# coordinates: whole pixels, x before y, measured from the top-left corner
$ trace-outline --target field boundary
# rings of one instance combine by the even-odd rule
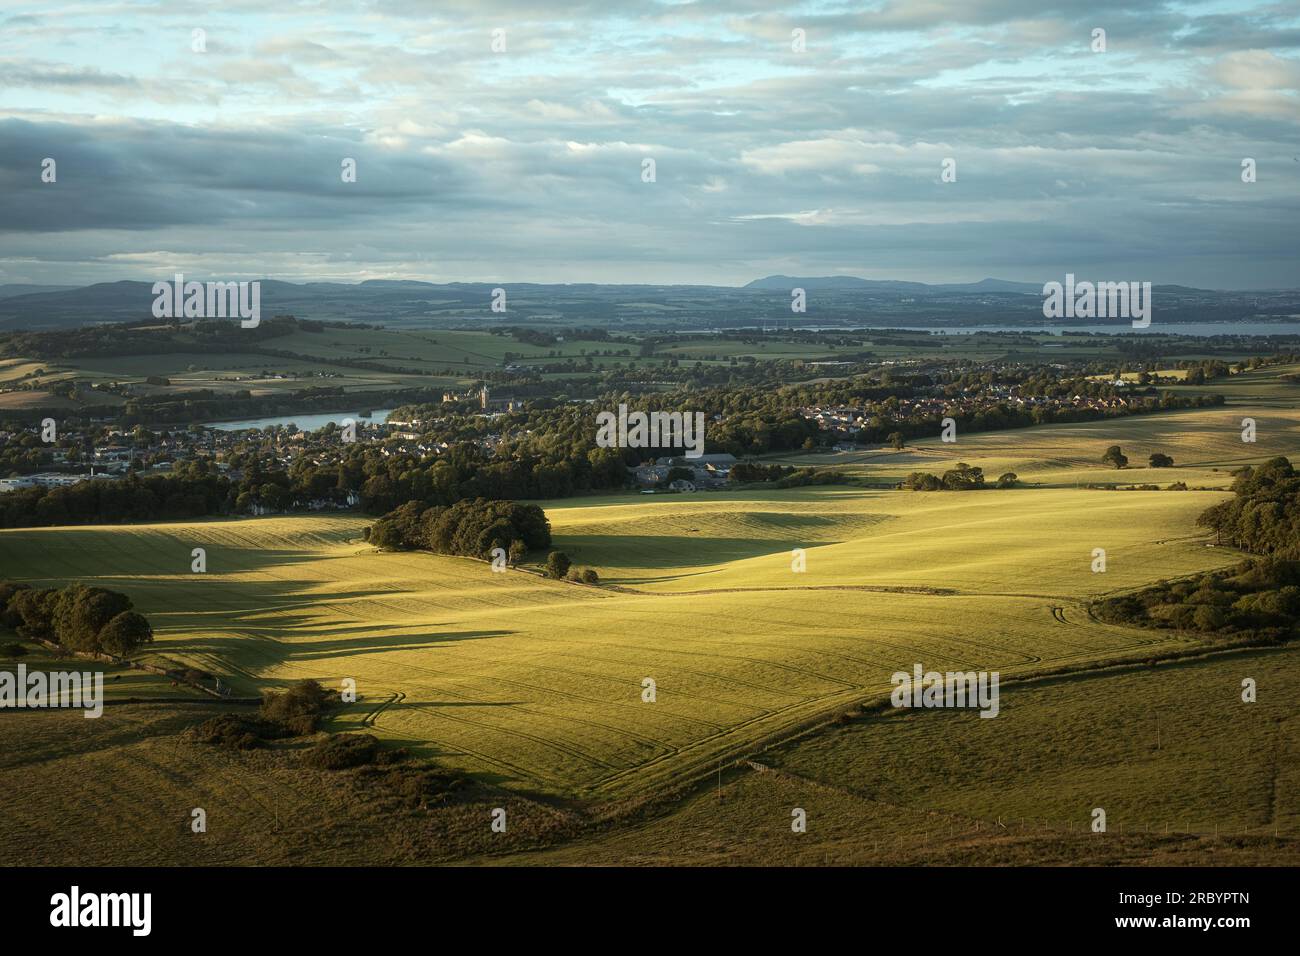
[[[736,768],[762,763],[756,758],[772,750],[790,745],[839,723],[849,712],[842,709],[811,718],[784,731],[777,731],[747,747],[743,753],[717,759],[709,769],[685,775],[665,793],[641,801],[611,800],[605,805],[612,811],[607,818],[610,822],[639,812],[661,803],[671,804],[704,787],[725,767]],[[1001,685],[1031,685],[1055,681],[1082,679],[1169,665],[1258,653],[1281,653],[1295,648],[1293,644],[1277,645],[1248,645],[1225,648],[1197,648],[1163,653],[1159,656],[1134,656],[1128,659],[1103,662],[1095,666],[1071,665],[1029,674],[1011,676],[1001,680]],[[853,708],[859,712],[849,716],[888,716],[893,712],[887,696],[861,702]],[[598,801],[591,807],[594,814],[599,815],[601,805]],[[623,813],[614,808],[620,805],[628,807]],[[853,794],[858,798],[873,799],[860,794]]]
[[[170,670],[157,666],[105,653],[87,652],[70,649],[51,641],[41,638],[31,638],[32,641],[59,655],[75,658],[115,664],[165,677],[200,691],[215,699],[213,702],[226,702],[245,703],[250,701],[260,703],[260,698],[235,698],[229,697],[188,678],[180,670]]]

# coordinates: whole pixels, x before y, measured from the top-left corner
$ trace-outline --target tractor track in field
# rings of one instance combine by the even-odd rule
[[[375,708],[368,712],[361,722],[363,726],[371,727],[375,727],[379,716],[386,709],[394,704],[403,702],[406,698],[406,694],[401,692],[395,692],[386,699],[378,704]]]
[[[691,763],[675,776],[671,787],[684,792],[710,781],[720,768],[734,767],[743,764],[758,771],[759,756],[767,751],[786,747],[834,725],[837,711],[824,711],[727,752],[699,755],[698,748],[710,739],[695,741],[643,764],[626,768],[599,781],[594,788],[599,791],[650,766],[672,758],[693,758]],[[1062,670],[1047,670],[1003,677],[1002,685],[1033,686],[1041,682],[1069,682],[1091,679],[1108,674],[1150,668],[1151,659],[1131,658],[1098,661],[1094,666],[1069,667]],[[1156,664],[1189,663],[1255,653],[1285,650],[1285,648],[1273,648],[1248,645],[1228,648],[1197,647],[1166,653]],[[828,789],[851,793],[858,798],[882,802],[867,794],[855,792],[812,778],[805,778],[809,782]],[[779,768],[762,765],[766,770],[792,777],[797,776]],[[961,814],[937,811],[931,814],[961,818]]]
[[[713,754],[701,759],[700,749],[746,725],[761,720],[760,716],[707,738],[686,744],[643,764],[625,768],[599,781],[594,789],[603,790],[653,765],[672,759],[686,759],[690,762],[677,777],[676,786],[693,787],[712,777],[715,770],[726,764],[750,763],[755,756],[771,749],[788,745],[831,725],[835,718],[835,711],[823,710],[731,751]],[[1185,662],[1258,651],[1258,647],[1247,646],[1221,649],[1201,647],[1167,651],[1156,661],[1131,657],[1112,658],[1081,666],[1069,665],[1005,677],[1004,683],[1031,684],[1041,681],[1071,681],[1091,678],[1108,672],[1150,667],[1154,663]],[[718,589],[730,591],[763,590],[866,590],[935,593],[925,589],[900,589],[864,586],[831,586],[824,588],[816,587],[733,589]],[[1069,603],[1068,607],[1081,610],[1091,623],[1111,630],[1117,626],[1098,618],[1089,601]],[[1145,647],[1165,643],[1165,636],[1153,636],[1116,649],[1113,653],[1136,652]],[[1050,607],[1053,618],[1062,625],[1078,628],[1085,625],[1066,617],[1067,604]],[[1043,595],[999,594],[1004,596],[1066,600]],[[1051,663],[1034,654],[1026,663],[1033,664]],[[841,697],[840,692],[823,696],[822,702]],[[872,799],[862,793],[855,796]],[[979,596],[991,596],[985,591]]]

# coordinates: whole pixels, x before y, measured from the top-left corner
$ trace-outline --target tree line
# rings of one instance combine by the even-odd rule
[[[966,490],[977,490],[988,487],[982,468],[958,461],[953,468],[945,471],[942,477],[926,472],[912,472],[900,483],[899,488],[917,491]],[[1017,486],[1018,476],[1012,472],[1003,473],[997,480],[995,488],[1011,488]]]
[[[78,583],[61,588],[42,589],[19,583],[0,582],[0,622],[24,639],[50,641],[71,650],[125,656],[153,640],[152,628],[146,618],[134,610],[131,599],[122,593]]]
[[[1143,591],[1099,601],[1094,609],[1101,618],[1114,623],[1193,630],[1241,641],[1275,643],[1291,639],[1300,634],[1300,476],[1286,457],[1275,457],[1257,467],[1245,467],[1234,474],[1234,498],[1205,510],[1196,523],[1215,531],[1218,543],[1258,555],[1229,569],[1206,573],[1191,579],[1162,583]]]
[[[89,480],[65,487],[36,487],[19,489],[0,495],[0,527],[34,527],[66,524],[111,523],[189,518],[217,514],[233,508],[239,485],[222,476],[206,471],[201,462],[192,462],[170,475],[130,475],[116,480]]]
[[[549,521],[540,506],[477,498],[457,502],[448,506],[432,505],[422,501],[409,501],[385,515],[365,530],[365,537],[373,546],[393,550],[425,550],[437,553],[489,559],[493,549],[499,548],[506,553],[509,565],[516,564],[527,552],[548,548],[552,542]]]
[[[1259,555],[1272,555],[1282,559],[1300,560],[1300,476],[1286,457],[1275,457],[1257,467],[1247,467],[1236,471],[1233,486],[1234,498],[1208,509],[1198,519],[1197,525],[1215,530],[1219,542]]]

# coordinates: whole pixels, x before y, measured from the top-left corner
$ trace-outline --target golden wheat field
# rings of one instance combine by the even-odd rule
[[[335,687],[352,677],[364,699],[341,718],[341,725],[371,724],[377,732],[445,762],[510,785],[565,794],[615,796],[691,776],[760,742],[887,692],[890,674],[914,664],[1014,673],[1142,653],[1178,638],[1094,623],[1078,605],[1090,595],[1215,566],[1228,559],[1194,534],[1192,519],[1217,493],[1127,493],[1062,489],[988,491],[961,496],[819,488],[766,494],[603,504],[572,502],[552,511],[557,544],[625,591],[553,582],[522,571],[494,574],[486,563],[417,553],[377,554],[361,540],[362,520],[348,517],[296,517],[100,528],[33,529],[0,533],[0,576],[33,582],[81,580],[125,591],[150,618],[158,636],[151,655],[207,669],[245,693],[311,676]],[[208,572],[189,572],[193,547],[207,548]],[[1108,571],[1089,570],[1094,546],[1107,549]],[[805,548],[806,572],[791,570],[791,550]],[[658,687],[654,704],[641,700],[646,677]]]
[[[1059,840],[1098,792],[1134,825],[1152,805],[1194,831],[1147,858],[1201,857],[1217,791],[1234,788],[1232,826],[1287,829],[1296,819],[1293,779],[1283,773],[1293,712],[1274,710],[1250,728],[1222,720],[1210,734],[1195,695],[1231,681],[1236,663],[1147,673],[1141,662],[1207,650],[1192,635],[1103,625],[1085,611],[1089,598],[1239,561],[1194,526],[1198,513],[1226,496],[1231,466],[1299,449],[1294,410],[1233,406],[1094,425],[1053,426],[962,438],[957,449],[926,441],[905,451],[816,457],[847,462],[867,485],[665,496],[615,495],[545,503],[558,547],[602,575],[600,588],[548,580],[527,568],[495,574],[485,562],[420,553],[380,553],[366,544],[359,516],[306,516],[0,531],[0,577],[41,584],[79,580],[127,592],[153,623],[157,638],[145,661],[198,666],[247,695],[309,677],[336,688],[351,677],[362,698],[330,720],[330,731],[366,730],[519,801],[528,823],[508,845],[447,842],[458,811],[439,812],[442,851],[462,858],[544,847],[576,833],[574,819],[531,798],[609,807],[674,799],[722,771],[731,809],[714,829],[698,830],[715,813],[697,792],[668,813],[549,853],[632,854],[637,832],[644,861],[666,861],[678,845],[758,863],[776,844],[750,858],[727,834],[746,813],[761,832],[784,790],[814,787],[839,822],[830,843],[809,843],[802,856],[894,862],[934,812],[953,816],[946,855],[1001,853],[1039,862],[1095,850],[1062,850]],[[345,836],[355,793],[285,765],[293,751],[248,756],[197,751],[173,735],[202,717],[192,706],[112,707],[91,733],[46,714],[7,718],[10,778],[30,798],[59,778],[96,780],[115,816],[134,816],[154,841],[104,860],[191,861],[155,808],[198,799],[249,818],[249,838],[222,847],[221,859],[416,859],[428,854],[425,843]],[[891,674],[920,662],[925,668],[999,671],[1009,707],[996,722],[967,714],[842,717],[889,694]],[[960,460],[1021,475],[1020,488],[921,494],[882,487],[887,478]],[[1159,486],[1183,479],[1193,490],[1126,491],[1084,486],[1148,483],[1153,469],[1110,470],[1097,461],[1109,443],[1121,443],[1136,465],[1157,449],[1173,455],[1179,467],[1159,470]],[[861,813],[897,823],[894,839],[843,846]],[[992,851],[982,826],[1006,813],[1031,831]],[[1269,423],[1252,448],[1227,426],[1252,410]],[[968,758],[980,762],[967,787],[928,785]],[[335,825],[305,811],[284,824],[277,807],[343,806]],[[1289,682],[1295,655],[1274,660],[1271,684]],[[763,760],[782,772],[755,782],[743,759]],[[1154,707],[1167,723],[1158,753],[1149,752]],[[1095,860],[1116,862],[1140,851],[1113,845]],[[192,548],[207,549],[207,573],[190,572]],[[1106,551],[1105,573],[1093,571],[1095,548]],[[1138,661],[1138,670],[1096,670]],[[1019,683],[1053,670],[1065,676]]]

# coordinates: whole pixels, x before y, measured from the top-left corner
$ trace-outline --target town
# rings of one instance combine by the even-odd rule
[[[59,497],[81,484],[175,477],[181,482],[221,478],[223,493],[208,489],[206,504],[172,484],[163,493],[173,502],[160,513],[261,515],[281,512],[389,508],[415,468],[433,475],[438,462],[454,463],[464,487],[447,490],[448,500],[485,491],[485,482],[467,475],[478,464],[498,463],[512,473],[510,484],[517,496],[555,497],[604,488],[636,487],[648,492],[713,491],[755,479],[751,468],[733,472],[733,465],[773,452],[853,452],[935,435],[948,419],[967,432],[1138,414],[1220,400],[1211,395],[1176,397],[1154,386],[1161,373],[1144,370],[1131,377],[1090,374],[1088,367],[997,362],[955,365],[919,360],[908,363],[882,362],[866,375],[777,389],[721,389],[644,394],[668,414],[689,414],[708,426],[708,441],[692,451],[673,447],[599,448],[599,417],[595,400],[531,398],[497,392],[486,382],[443,392],[441,403],[399,406],[383,420],[337,415],[323,428],[304,430],[287,415],[259,427],[237,428],[221,423],[127,424],[119,418],[71,419],[50,442],[37,424],[8,424],[0,434],[0,501],[22,491],[33,508],[41,497],[50,521],[63,512]],[[752,392],[742,404],[758,406],[758,418],[728,408]],[[1212,375],[1230,375],[1235,369],[1221,363],[1206,367]]]

